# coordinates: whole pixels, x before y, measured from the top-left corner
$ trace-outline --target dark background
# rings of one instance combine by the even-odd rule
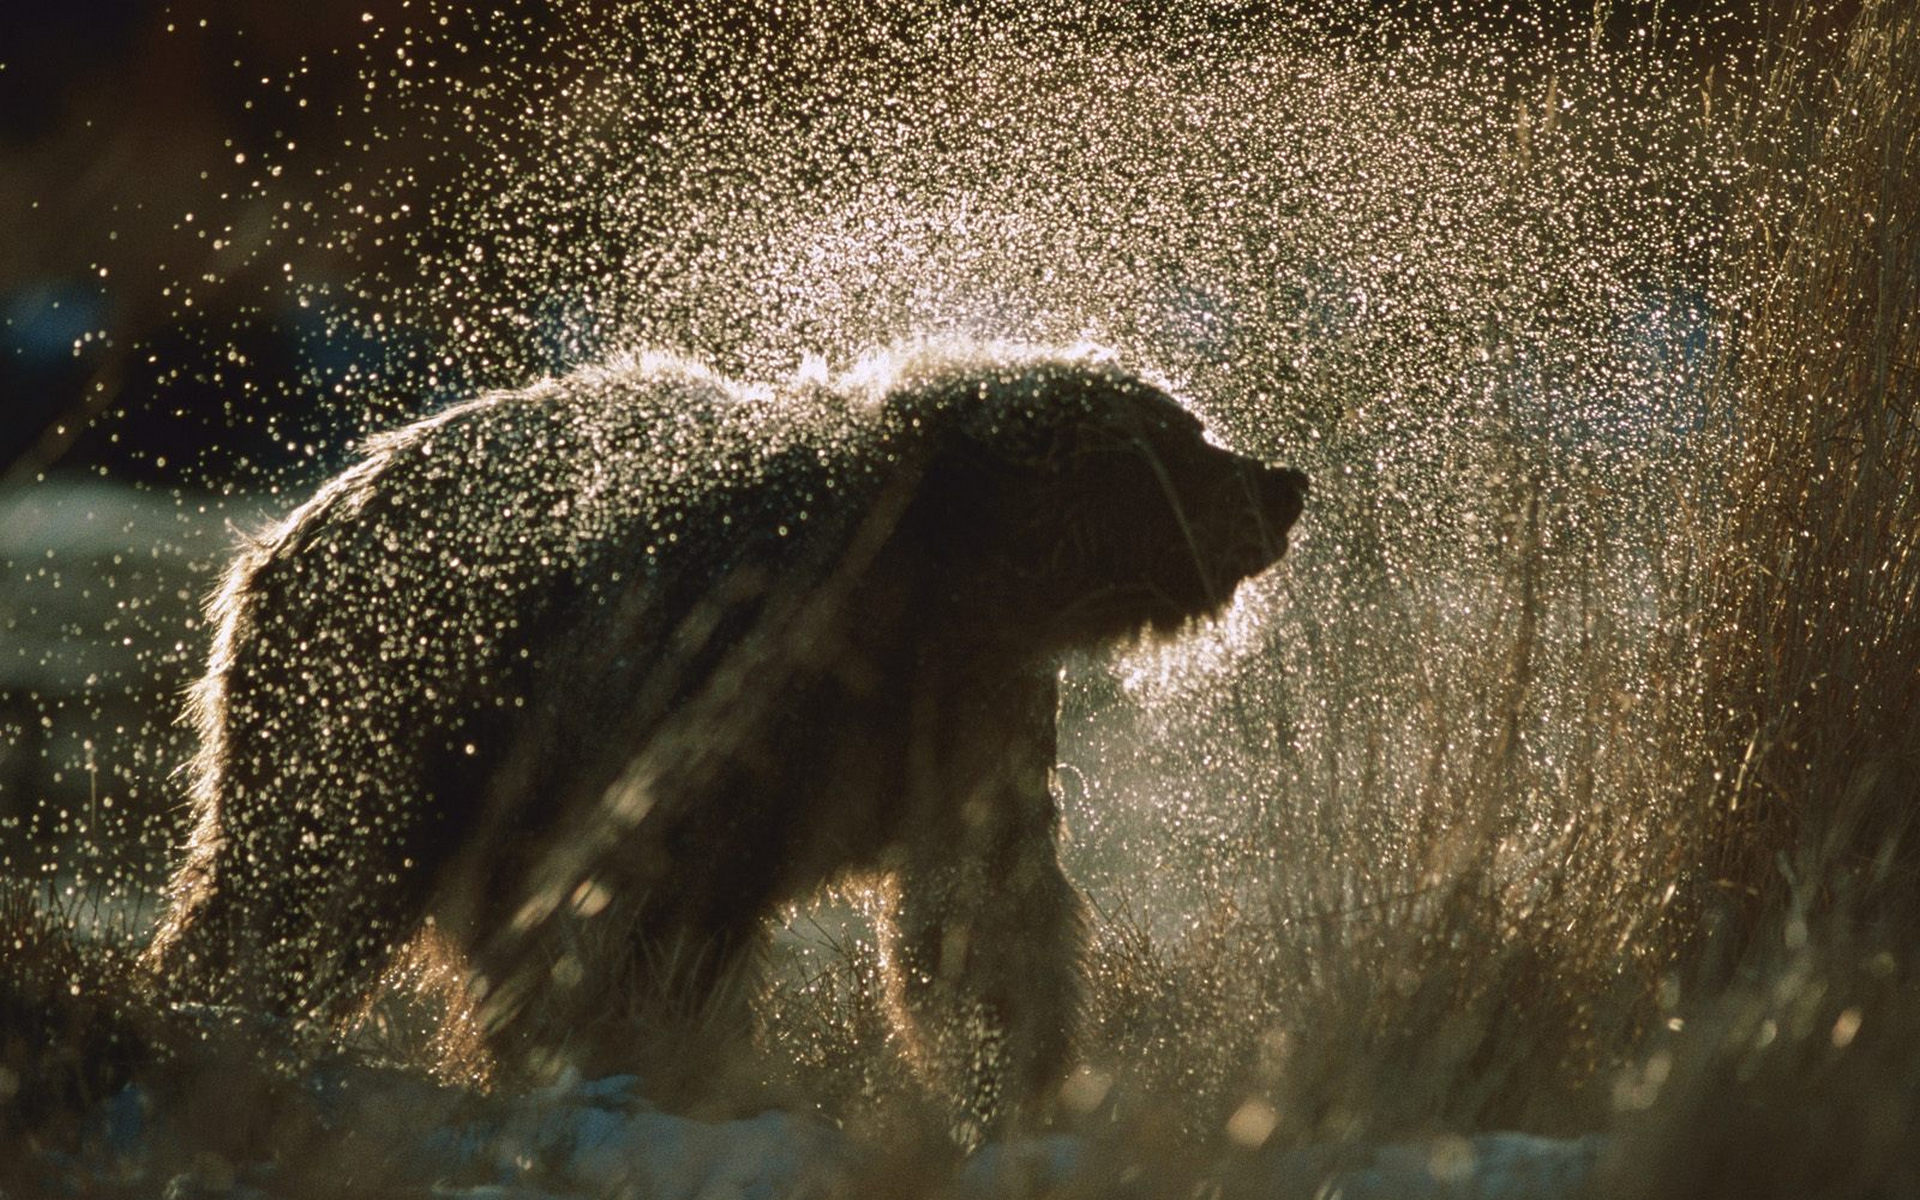
[[[849,4],[790,4],[724,16],[664,3],[475,6],[481,11],[380,0],[321,0],[270,6],[238,0],[69,0],[0,6],[0,394],[0,487],[51,470],[96,472],[125,482],[222,490],[301,482],[334,465],[367,409],[354,395],[386,357],[408,352],[406,329],[371,337],[362,311],[383,273],[406,268],[394,246],[431,243],[433,230],[347,247],[327,236],[353,176],[404,177],[422,200],[447,182],[462,153],[459,128],[417,136],[385,106],[376,67],[403,35],[427,37],[439,73],[480,78],[567,25],[569,37],[591,36],[596,23],[637,24],[689,45],[721,38],[766,79],[807,69],[789,51],[793,28]],[[976,3],[967,9],[1014,32],[1099,45],[1297,24],[1366,53],[1409,37],[1568,41],[1596,36],[1594,4],[1467,0],[1451,3],[1228,3],[1083,6]],[[1757,8],[1668,0],[1657,7],[1668,26],[1707,19],[1716,53],[1735,47],[1750,34]],[[1644,28],[1652,2],[1603,4],[1600,38]],[[858,25],[879,40],[925,5],[881,5]],[[726,104],[732,80],[682,92],[680,104]],[[397,407],[415,411],[441,397],[411,397]],[[848,39],[839,54],[871,51]],[[446,378],[449,395],[472,381]]]

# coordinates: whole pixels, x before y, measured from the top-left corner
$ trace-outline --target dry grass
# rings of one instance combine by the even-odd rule
[[[1779,896],[1779,860],[1821,903],[1860,902],[1896,923],[1887,932],[1908,941],[1920,930],[1920,850],[1911,823],[1920,775],[1920,642],[1920,556],[1915,550],[1920,478],[1920,328],[1913,316],[1920,290],[1920,196],[1912,177],[1920,140],[1920,35],[1911,5],[1868,3],[1848,30],[1823,30],[1821,6],[1802,6],[1780,23],[1758,92],[1733,114],[1751,151],[1731,227],[1736,237],[1724,270],[1737,321],[1711,400],[1736,448],[1728,464],[1725,509],[1711,535],[1705,685],[1721,778],[1705,792],[1698,822],[1718,873],[1748,893]]]
[[[1749,151],[1723,287],[1737,298],[1737,325],[1712,396],[1732,444],[1724,514],[1711,529],[1702,680],[1712,755],[1681,826],[1710,896],[1698,906],[1717,933],[1695,957],[1703,994],[1683,1032],[1655,1046],[1631,1086],[1611,1190],[1627,1196],[1906,1195],[1920,1188],[1920,988],[1920,806],[1920,556],[1915,553],[1920,474],[1920,325],[1914,315],[1920,282],[1920,15],[1910,3],[1864,2],[1850,23],[1813,4],[1778,17],[1757,89],[1732,116]]]
[[[89,947],[74,936],[72,922],[28,886],[0,880],[0,1036],[0,1140],[52,1147],[70,1147],[77,1141],[83,1116],[121,1087],[152,1058],[151,1039],[124,998],[134,994],[132,966],[109,949]]]

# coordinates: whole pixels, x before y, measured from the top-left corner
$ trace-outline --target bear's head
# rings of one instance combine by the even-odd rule
[[[921,493],[922,536],[939,550],[952,589],[994,628],[1031,635],[1052,650],[1151,632],[1169,633],[1226,607],[1239,583],[1278,561],[1309,489],[1304,474],[1229,452],[1207,441],[1200,421],[1162,390],[1105,362],[1058,359],[1005,363],[949,377],[931,387],[947,431],[928,466]]]

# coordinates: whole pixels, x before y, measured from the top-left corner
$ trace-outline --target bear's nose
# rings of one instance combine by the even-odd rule
[[[1260,501],[1264,517],[1274,533],[1284,534],[1301,514],[1309,487],[1308,477],[1301,471],[1283,467],[1264,467],[1259,482]]]

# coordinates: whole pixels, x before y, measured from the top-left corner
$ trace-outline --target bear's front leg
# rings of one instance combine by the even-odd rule
[[[1060,871],[1050,839],[1042,845],[1015,845],[1010,838],[990,855],[963,864],[927,859],[900,873],[898,902],[884,925],[889,1001],[914,1064],[958,1101],[960,1139],[971,1146],[990,1128],[1040,1120],[1071,1062],[1081,999],[1081,963],[1084,941],[1081,897]]]
[[[938,812],[924,811],[900,849],[893,905],[881,923],[889,1002],[903,1043],[918,1068],[959,1103],[958,1135],[973,1144],[990,1128],[1040,1120],[1071,1062],[1081,1002],[1085,934],[1082,898],[1062,872],[1057,855],[1057,812],[1049,786],[1055,751],[1056,684],[1050,674],[991,691],[942,727],[946,787]]]

